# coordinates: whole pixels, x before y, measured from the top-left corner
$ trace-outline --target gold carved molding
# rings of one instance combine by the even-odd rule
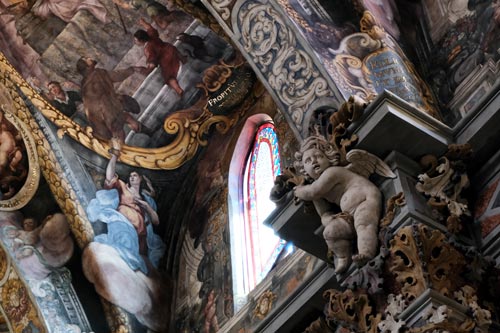
[[[17,91],[18,87],[23,91],[30,92],[32,97],[38,99],[40,104],[43,100],[39,95],[35,93],[7,61],[4,56],[0,53],[0,84],[7,92],[12,102],[9,112],[22,122],[26,126],[26,130],[30,132],[36,145],[36,152],[38,156],[38,164],[53,194],[56,201],[67,218],[78,245],[82,248],[92,240],[94,236],[92,227],[86,216],[85,211],[79,201],[76,194],[66,176],[42,130],[30,113],[24,101]],[[51,113],[57,112],[52,108]]]
[[[13,103],[6,93],[6,87],[0,83],[0,89],[2,92],[0,98],[0,117],[2,117],[15,127],[18,133],[21,137],[24,144],[25,153],[28,160],[28,170],[26,170],[26,178],[22,187],[15,195],[7,199],[0,200],[0,210],[7,211],[12,211],[17,210],[25,206],[34,196],[38,187],[40,178],[40,168],[38,162],[38,156],[36,150],[36,143],[27,125],[12,113],[13,107]]]

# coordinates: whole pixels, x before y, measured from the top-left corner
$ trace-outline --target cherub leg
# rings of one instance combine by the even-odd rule
[[[354,214],[354,226],[357,236],[357,241],[358,255],[353,256],[353,260],[359,265],[363,265],[377,254],[378,236],[379,211],[380,211],[378,203],[366,202],[362,205],[360,205]]]
[[[335,272],[340,273],[346,270],[350,266],[352,253],[351,248],[351,241],[355,235],[351,216],[347,212],[334,215],[329,214],[322,216],[322,223],[325,227],[323,235],[328,248],[328,258],[333,261],[331,257],[335,257]]]
[[[352,257],[351,244],[350,240],[337,239],[331,246],[332,246],[331,250],[335,257],[335,274],[341,273],[348,269],[352,261],[351,258]]]

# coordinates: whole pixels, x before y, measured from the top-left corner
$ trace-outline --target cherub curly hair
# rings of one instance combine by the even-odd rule
[[[321,135],[312,135],[305,139],[301,145],[299,151],[295,153],[295,159],[294,166],[298,172],[305,176],[307,180],[312,180],[309,176],[305,171],[303,162],[302,161],[303,155],[306,151],[310,149],[315,148],[323,152],[329,161],[332,166],[335,161],[339,161],[340,157],[339,151]]]

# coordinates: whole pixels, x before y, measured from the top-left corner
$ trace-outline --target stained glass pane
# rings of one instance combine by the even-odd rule
[[[245,174],[244,180],[246,184],[244,185],[246,208],[246,223],[250,247],[247,253],[251,253],[251,267],[249,280],[253,282],[253,286],[261,281],[269,271],[284,246],[285,242],[281,240],[276,236],[271,228],[263,225],[263,222],[275,208],[275,204],[269,200],[269,195],[274,183],[274,179],[280,172],[280,161],[277,137],[272,124],[264,124],[258,129]]]

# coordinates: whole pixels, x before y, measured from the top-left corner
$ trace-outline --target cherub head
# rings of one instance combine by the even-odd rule
[[[322,136],[317,135],[313,135],[304,140],[299,151],[295,155],[296,160],[294,164],[297,170],[304,175],[310,180],[317,180],[324,170],[331,166],[339,165],[340,161],[340,152]]]

